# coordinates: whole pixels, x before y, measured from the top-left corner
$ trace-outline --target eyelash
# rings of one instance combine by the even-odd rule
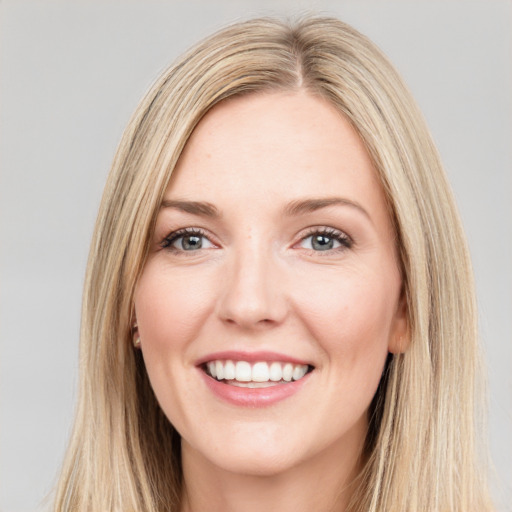
[[[347,234],[337,229],[326,227],[313,227],[308,229],[305,235],[301,237],[299,243],[302,243],[309,238],[315,235],[325,236],[339,243],[339,247],[324,251],[320,251],[311,249],[305,249],[309,252],[322,256],[322,252],[326,253],[326,255],[344,251],[348,249],[352,248],[354,242]]]
[[[209,239],[205,231],[199,228],[184,228],[176,231],[171,232],[167,237],[165,237],[161,244],[161,247],[175,253],[180,254],[190,251],[181,250],[173,247],[173,243],[182,237],[186,235],[199,237]]]
[[[317,255],[323,252],[330,254],[340,252],[349,249],[353,246],[353,239],[343,232],[333,228],[323,227],[311,227],[299,241],[295,246],[302,243],[309,238],[315,235],[319,236],[323,236],[339,243],[339,247],[330,249],[323,251],[311,249],[304,249],[311,253]],[[199,237],[207,239],[211,243],[206,232],[200,228],[183,228],[170,233],[161,243],[161,247],[177,254],[183,254],[187,252],[196,252],[194,251],[187,251],[173,247],[174,242],[186,235]]]

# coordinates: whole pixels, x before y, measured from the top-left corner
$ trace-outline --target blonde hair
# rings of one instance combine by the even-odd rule
[[[476,416],[480,402],[478,379],[480,362],[471,266],[461,223],[436,150],[419,111],[401,79],[385,57],[367,38],[337,19],[309,17],[291,25],[272,19],[258,19],[232,25],[197,45],[158,79],[136,110],[122,138],[105,189],[91,247],[83,301],[80,358],[81,377],[75,425],[56,494],[55,511],[179,511],[182,486],[179,437],[158,406],[150,386],[140,353],[131,348],[133,293],[144,264],[157,212],[171,174],[193,129],[209,109],[226,98],[263,91],[302,89],[327,99],[352,123],[367,147],[385,192],[396,231],[409,317],[410,345],[404,354],[392,356],[371,407],[370,428],[366,445],[367,460],[350,508],[355,511],[375,512],[398,511],[490,511],[485,478],[485,459],[478,448],[480,436]]]

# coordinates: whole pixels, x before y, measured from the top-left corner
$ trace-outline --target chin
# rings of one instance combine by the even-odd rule
[[[251,425],[239,425],[231,429],[219,429],[222,434],[221,439],[217,435],[207,436],[196,437],[196,443],[192,438],[190,443],[184,440],[183,445],[184,456],[190,455],[208,461],[210,465],[230,473],[263,477],[277,475],[299,465],[307,456],[303,435],[299,436],[292,434],[283,424],[277,428],[257,422]]]
[[[277,451],[273,452],[266,450],[257,449],[253,450],[237,450],[237,453],[226,454],[227,456],[220,459],[216,458],[212,463],[225,471],[239,475],[261,477],[272,477],[284,473],[301,463],[300,461]]]

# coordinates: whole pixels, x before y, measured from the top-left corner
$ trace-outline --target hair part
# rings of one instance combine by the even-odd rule
[[[231,25],[195,46],[157,80],[138,107],[123,135],[108,178],[97,221],[88,263],[82,310],[79,401],[73,433],[56,494],[55,511],[179,511],[182,488],[179,436],[161,410],[151,388],[140,352],[134,352],[130,343],[134,291],[145,262],[159,207],[175,166],[190,135],[205,114],[218,103],[240,95],[277,91],[304,91],[325,98],[347,118],[362,138],[384,190],[395,230],[409,319],[410,343],[404,354],[389,356],[384,378],[372,403],[365,464],[350,510],[377,512],[423,510],[482,511],[491,510],[482,466],[475,412],[481,404],[479,389],[479,347],[471,264],[461,224],[440,160],[420,112],[396,71],[372,42],[349,26],[333,18],[306,17],[291,25],[267,17]]]

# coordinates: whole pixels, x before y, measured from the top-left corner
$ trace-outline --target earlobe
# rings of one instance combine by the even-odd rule
[[[139,334],[137,321],[135,321],[132,326],[132,341],[133,345],[136,349],[140,348],[141,342],[140,336]]]
[[[406,352],[410,344],[411,337],[410,333],[408,309],[405,292],[402,291],[393,322],[394,324],[391,333],[388,347],[388,351],[393,354],[400,354]]]
[[[389,353],[396,354],[406,353],[410,343],[410,338],[407,336],[400,336],[389,343],[388,349]]]

